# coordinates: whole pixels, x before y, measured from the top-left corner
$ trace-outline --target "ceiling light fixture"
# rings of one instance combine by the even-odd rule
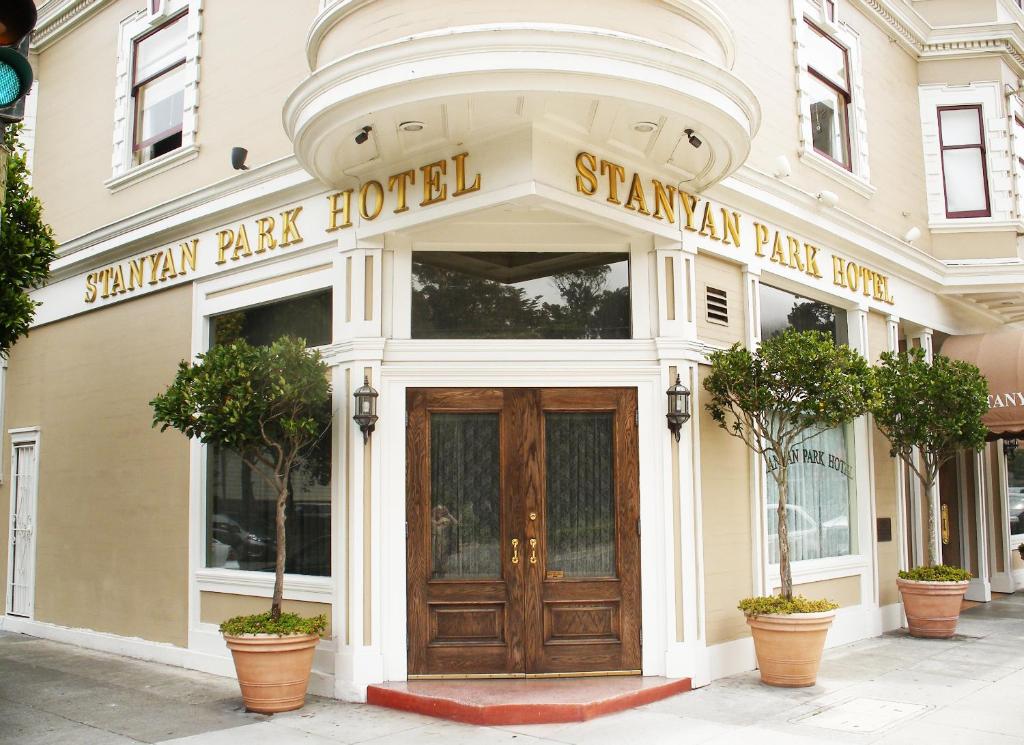
[[[632,128],[635,132],[642,133],[651,133],[659,127],[656,123],[647,121],[638,121],[633,124]]]
[[[420,121],[411,120],[409,121],[405,121],[399,124],[399,129],[405,132],[421,132],[425,127],[424,123]]]

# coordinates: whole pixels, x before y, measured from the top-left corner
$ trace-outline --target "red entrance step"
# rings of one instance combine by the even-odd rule
[[[548,679],[479,679],[410,681],[367,686],[367,703],[478,725],[530,724],[576,722],[650,703],[691,690],[691,680],[646,676],[610,676]]]

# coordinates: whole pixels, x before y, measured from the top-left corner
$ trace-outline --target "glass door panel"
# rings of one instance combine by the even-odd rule
[[[546,482],[546,520],[547,542],[546,565],[547,578],[598,577],[615,577],[615,497],[613,440],[614,422],[612,413],[549,413],[545,417]]]
[[[500,577],[500,478],[499,415],[491,413],[433,413],[430,418],[431,520],[432,579],[495,578]]]

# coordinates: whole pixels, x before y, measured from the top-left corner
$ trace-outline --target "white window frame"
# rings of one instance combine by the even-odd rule
[[[830,177],[865,197],[870,197],[877,191],[870,181],[866,109],[860,36],[841,20],[841,6],[839,0],[835,0],[835,20],[830,19],[821,0],[791,0],[792,21],[794,38],[800,148],[799,155],[801,162]],[[850,164],[849,169],[815,150],[813,143],[809,90],[813,84],[814,77],[808,68],[809,58],[807,47],[809,35],[815,33],[807,24],[808,20],[846,49],[849,80],[850,102],[848,109]]]
[[[1024,154],[1024,145],[1014,142],[1011,149],[1014,107],[1005,105],[999,81],[973,83],[967,86],[923,85],[919,87],[919,94],[929,227],[934,232],[978,231],[1024,228],[1024,219],[1018,211],[1018,197],[1013,185],[1018,153]],[[951,106],[981,106],[990,214],[986,217],[947,217],[945,188],[940,148],[938,109]]]
[[[203,0],[150,0],[145,8],[124,19],[119,27],[116,75],[112,164],[112,178],[104,183],[112,193],[197,157],[199,150],[197,142],[198,122],[198,92]],[[132,93],[134,46],[137,40],[183,11],[187,13],[187,32],[184,69],[185,83],[181,147],[141,164],[135,165],[133,152],[135,109]]]
[[[32,504],[32,512],[38,526],[39,467],[41,447],[41,431],[39,426],[13,429],[8,432],[11,444],[11,469],[13,474],[15,453],[18,446],[32,444],[35,450],[30,497]],[[14,543],[11,539],[11,525],[16,508],[16,479],[10,477],[7,535],[7,567],[6,576],[4,615],[9,615],[11,610],[11,596],[10,591],[13,583],[14,563]],[[34,607],[35,579],[38,550],[38,530],[36,530],[31,543],[32,559],[28,585],[32,588],[33,595],[29,604],[29,614],[23,618],[34,619]]]

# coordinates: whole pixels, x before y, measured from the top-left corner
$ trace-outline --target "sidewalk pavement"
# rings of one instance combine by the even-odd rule
[[[813,743],[895,743],[899,745],[1024,744],[1024,592],[966,610],[954,640],[918,640],[897,632],[827,651],[816,686],[805,689],[776,689],[761,685],[755,672],[724,678],[704,688],[640,708],[576,724],[475,727],[367,705],[357,705],[310,697],[302,710],[272,717],[244,713],[235,680],[123,658],[15,634],[0,633],[0,744],[118,745],[138,742],[183,745],[319,745],[369,743],[376,745],[549,744],[623,745],[698,744],[809,745]]]

